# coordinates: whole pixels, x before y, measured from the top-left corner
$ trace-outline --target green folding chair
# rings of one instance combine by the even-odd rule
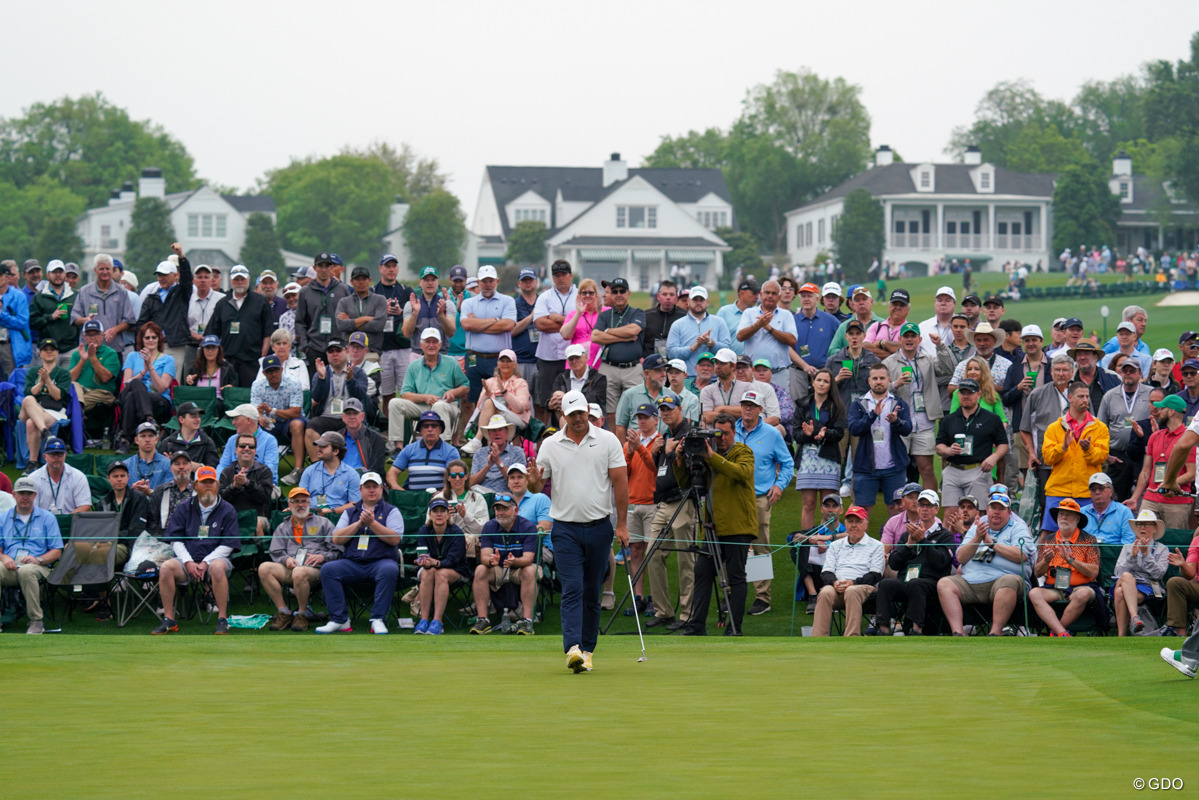
[[[200,425],[201,429],[210,430],[214,428],[218,420],[216,415],[217,399],[216,389],[212,387],[195,387],[180,384],[173,387],[172,396],[173,403],[176,409],[183,403],[192,402],[199,406],[203,412]],[[166,423],[163,427],[176,431],[180,428],[177,415]]]
[[[251,390],[244,387],[228,387],[222,391],[222,400],[224,407],[228,410],[245,403],[249,403]],[[213,423],[213,429],[219,431],[226,431],[230,434],[236,430],[231,420],[223,415]]]

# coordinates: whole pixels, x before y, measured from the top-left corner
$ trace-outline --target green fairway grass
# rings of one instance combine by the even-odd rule
[[[715,640],[655,639],[643,664],[635,636],[602,638],[592,674],[574,675],[565,668],[559,638],[234,636],[226,638],[92,638],[64,636],[6,638],[0,668],[22,718],[7,713],[10,766],[3,783],[4,797],[122,797],[200,792],[213,797],[829,797],[1129,797],[1134,777],[1180,777],[1194,783],[1199,687],[1159,662],[1159,639],[1002,639]]]

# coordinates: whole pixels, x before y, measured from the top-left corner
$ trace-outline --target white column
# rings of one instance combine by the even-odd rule
[[[1039,249],[1046,252],[1050,252],[1051,247],[1046,228],[1046,206],[1044,202],[1039,205],[1039,215],[1038,219],[1039,229],[1038,233],[1042,240],[1042,244]]]
[[[884,199],[883,201],[885,213],[885,223],[886,227],[885,238],[885,250],[890,250],[893,246],[893,206],[891,202]]]
[[[983,243],[984,249],[994,250],[997,241],[995,237],[997,233],[997,227],[995,217],[995,203],[988,204],[988,216],[989,214],[988,225],[989,233],[988,235],[989,241]]]
[[[934,237],[931,244],[932,248],[935,250],[941,249],[941,244],[944,233],[944,203],[938,202],[936,206],[936,228]]]

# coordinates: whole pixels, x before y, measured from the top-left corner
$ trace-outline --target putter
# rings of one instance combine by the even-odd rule
[[[644,640],[639,620],[640,611],[637,607],[636,601],[634,598],[634,616],[636,623],[642,651],[641,656],[637,659],[638,663],[648,661],[646,653]],[[626,574],[629,584],[630,596],[636,597],[634,591],[631,577],[631,573],[626,570]]]

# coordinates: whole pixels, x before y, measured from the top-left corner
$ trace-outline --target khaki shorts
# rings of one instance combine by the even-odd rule
[[[969,583],[959,575],[947,577],[960,591],[962,604],[980,604],[993,602],[997,591],[1001,589],[1013,589],[1019,594],[1023,591],[1024,581],[1016,575],[1006,575],[992,581],[974,584]]]
[[[209,563],[210,573],[213,567],[218,561],[224,564],[225,570],[226,578],[233,572],[233,564],[228,559],[217,559]],[[181,563],[184,571],[182,580],[177,581],[177,585],[182,586],[186,586],[190,581],[190,577],[186,570],[186,565]],[[180,560],[176,558],[175,560]]]
[[[935,454],[936,427],[935,426],[921,432],[914,433],[910,436],[902,439],[910,455],[914,456],[918,455],[922,456]]]
[[[316,584],[320,582],[320,571],[319,567],[298,567],[296,569],[307,569],[313,574],[309,579],[310,584]],[[294,569],[289,569],[285,567],[283,573],[278,579],[283,583],[290,584],[294,584],[293,575]]]
[[[652,522],[657,510],[657,504],[635,504],[628,507],[627,524],[630,542],[647,542],[651,540],[651,532]]]
[[[520,585],[522,581],[522,567],[514,570],[505,567],[493,566],[490,584],[493,590],[497,590],[506,583],[511,583],[516,585]]]

